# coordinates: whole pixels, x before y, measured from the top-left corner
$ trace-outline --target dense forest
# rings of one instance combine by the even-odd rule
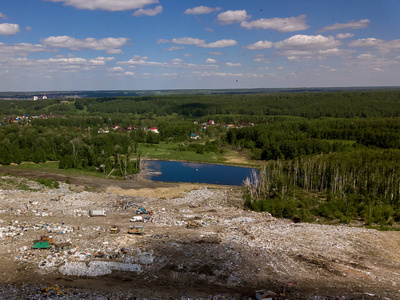
[[[191,151],[198,154],[213,152],[221,154],[226,150],[234,150],[256,161],[263,161],[264,169],[247,182],[244,193],[247,207],[259,211],[270,211],[274,216],[291,218],[305,221],[320,218],[348,223],[352,220],[359,220],[367,224],[393,225],[400,222],[400,105],[400,91],[393,89],[389,90],[244,94],[154,96],[83,98],[67,101],[58,99],[34,101],[22,100],[3,101],[0,110],[3,120],[0,129],[0,163],[4,165],[29,161],[37,163],[51,160],[59,162],[59,168],[80,168],[117,176],[128,177],[140,170],[140,145],[157,145],[161,142],[171,144],[176,151]],[[195,133],[201,140],[189,139]],[[149,129],[157,127],[156,134]]]

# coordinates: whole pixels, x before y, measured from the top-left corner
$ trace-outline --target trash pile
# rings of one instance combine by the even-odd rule
[[[400,278],[395,274],[400,267],[399,236],[394,232],[384,232],[356,227],[295,223],[289,220],[277,220],[268,213],[257,213],[243,209],[240,193],[236,190],[228,188],[219,189],[203,187],[172,199],[121,196],[116,194],[88,192],[72,192],[62,185],[60,189],[43,192],[0,190],[0,257],[2,264],[0,274],[4,284],[22,282],[33,288],[29,295],[59,295],[66,292],[62,287],[51,287],[44,293],[40,280],[44,275],[57,278],[110,281],[110,287],[115,285],[115,280],[122,278],[119,284],[127,289],[125,295],[132,289],[132,280],[140,280],[141,287],[151,290],[153,281],[159,287],[177,286],[191,289],[192,294],[186,293],[182,299],[190,299],[196,293],[205,299],[206,295],[200,287],[205,286],[208,294],[217,294],[218,288],[227,291],[221,298],[236,297],[245,291],[268,288],[278,293],[281,286],[287,286],[299,293],[322,297],[321,291],[329,289],[339,296],[339,290],[357,295],[363,291],[393,299],[399,294]],[[111,289],[105,283],[103,292],[108,291],[112,300]],[[91,210],[105,213],[89,217]],[[87,299],[86,295],[80,291],[81,299]],[[142,231],[135,235],[133,229]],[[135,290],[135,297],[140,294]]]

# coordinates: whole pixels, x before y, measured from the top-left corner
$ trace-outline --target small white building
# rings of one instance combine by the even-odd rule
[[[38,96],[34,96],[33,99],[35,101],[39,100],[38,99]]]

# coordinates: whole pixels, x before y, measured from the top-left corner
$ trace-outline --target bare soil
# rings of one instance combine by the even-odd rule
[[[69,178],[71,185],[64,184],[66,178],[58,174],[47,174],[37,171],[14,171],[18,179],[3,175],[0,179],[3,188],[0,192],[0,297],[6,299],[36,299],[41,297],[73,299],[170,299],[203,299],[220,295],[221,299],[245,299],[255,296],[255,290],[265,289],[279,299],[333,299],[341,297],[348,299],[400,299],[400,233],[345,226],[333,226],[292,222],[273,218],[267,213],[256,213],[243,209],[240,189],[235,187],[188,184],[171,184],[141,181],[128,182],[84,177]],[[29,178],[48,177],[61,181],[60,189],[48,189],[33,182],[26,181],[36,192],[11,189],[10,180],[24,180],[23,175]],[[65,251],[31,249],[33,242],[43,235],[51,235],[56,243],[71,242],[72,249]],[[138,224],[129,221],[141,206],[152,214],[140,215],[147,218],[143,224],[145,235],[131,235],[127,233],[129,226]],[[103,275],[92,275],[110,262],[121,266]],[[104,209],[106,217],[88,217],[88,209]],[[84,274],[74,276],[71,272],[82,267],[84,263]],[[122,230],[116,234],[110,234],[111,225],[116,225]],[[99,268],[89,269],[90,263],[100,263]],[[133,271],[125,268],[138,266],[139,270]]]

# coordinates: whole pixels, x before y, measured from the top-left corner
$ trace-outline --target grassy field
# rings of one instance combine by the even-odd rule
[[[204,163],[225,164],[229,165],[246,166],[252,167],[260,165],[260,161],[251,161],[244,154],[245,152],[239,154],[238,152],[228,149],[224,149],[223,154],[212,152],[205,152],[204,154],[200,154],[193,151],[183,151],[177,150],[179,147],[179,143],[167,142],[161,142],[158,144],[139,144],[138,148],[141,154],[142,159],[174,160],[179,161],[184,161]]]
[[[28,162],[24,163],[24,162],[19,165],[2,166],[2,169],[6,171],[8,167],[9,168],[19,168],[29,170],[39,170],[44,173],[61,174],[72,177],[81,175],[85,176],[89,176],[103,178],[107,178],[107,174],[87,170],[75,169],[59,169],[59,162],[51,162],[41,163],[37,164]]]
[[[178,143],[165,142],[161,142],[158,144],[139,144],[139,150],[143,159],[149,159],[172,160],[177,160],[197,162],[212,163],[221,163],[224,161],[224,157],[222,155],[211,152],[209,153],[199,154],[192,151],[178,151],[179,146]]]

